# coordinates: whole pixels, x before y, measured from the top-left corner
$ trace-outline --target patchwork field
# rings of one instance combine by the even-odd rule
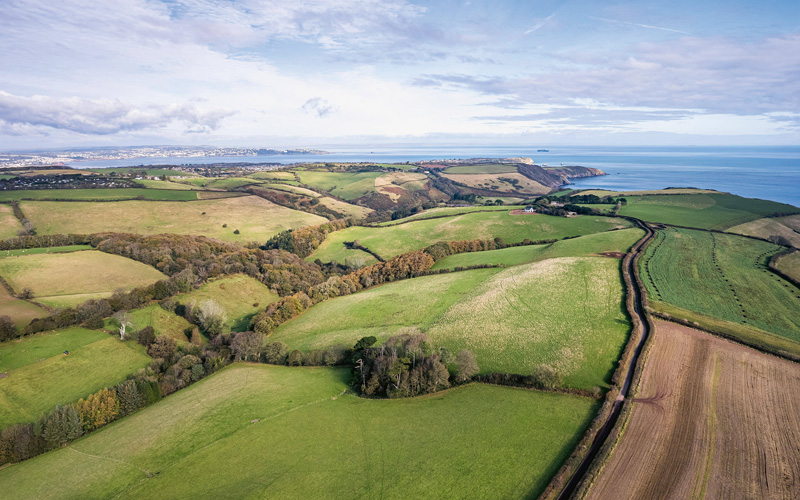
[[[292,348],[308,350],[338,345],[352,346],[361,337],[371,335],[384,339],[405,327],[418,327],[427,333],[436,347],[442,346],[453,352],[466,348],[475,352],[482,372],[496,371],[528,374],[538,364],[550,364],[563,373],[565,385],[587,389],[606,386],[629,330],[629,323],[621,307],[623,293],[618,260],[601,257],[551,259],[506,270],[484,269],[418,278],[389,284],[356,294],[320,303],[297,318],[280,326],[269,338],[282,341]]]
[[[7,204],[0,204],[0,240],[15,237],[23,228],[20,222],[14,215],[12,207]]]
[[[540,215],[514,216],[507,211],[470,213],[447,218],[420,220],[387,227],[352,227],[329,234],[327,238],[308,259],[312,261],[317,258],[325,262],[340,258],[348,252],[344,247],[344,242],[356,240],[385,259],[413,250],[423,248],[439,241],[503,238],[507,243],[519,242],[527,238],[534,240],[563,238],[606,231],[616,228],[630,227],[631,223],[625,220],[598,216],[584,216],[569,218]]]
[[[343,369],[299,368],[237,364],[61,450],[0,470],[0,489],[15,492],[16,499],[61,498],[196,498],[207,497],[256,498],[502,498],[537,497],[573,447],[598,407],[592,399],[481,385],[471,385],[431,396],[402,400],[366,400],[343,394],[349,374]]]
[[[792,216],[760,219],[750,222],[729,228],[728,232],[747,235],[754,236],[766,239],[775,236],[783,237],[796,248],[800,248],[800,215],[794,215]]]
[[[143,347],[133,342],[121,342],[105,333],[75,327],[27,337],[20,340],[0,344],[0,372],[8,375],[0,379],[0,429],[16,423],[32,422],[58,404],[71,403],[104,387],[110,387],[124,380],[127,375],[147,365],[151,360],[145,353]],[[63,351],[69,351],[69,355],[64,355]]]
[[[33,223],[39,234],[90,233],[109,231],[148,234],[170,233],[203,235],[231,242],[245,243],[251,241],[263,241],[283,230],[321,223],[327,221],[322,217],[277,205],[256,196],[243,196],[239,197],[178,203],[166,202],[129,201],[108,203],[74,202],[22,202],[21,206],[25,214]],[[233,231],[237,229],[241,232],[237,235]]]
[[[310,185],[344,199],[349,200],[361,197],[370,192],[375,192],[375,179],[384,174],[380,172],[339,172],[317,171],[297,171],[298,174],[303,184]]]
[[[658,310],[659,300],[685,309],[732,322],[752,326],[800,343],[800,290],[768,270],[766,266],[769,258],[781,248],[773,244],[732,235],[680,229],[658,231],[657,239],[648,249],[642,263],[642,275],[651,304]]]
[[[104,189],[52,189],[30,190],[0,191],[0,201],[20,200],[57,199],[80,200],[125,200],[139,198],[150,200],[177,201],[189,201],[198,199],[195,191],[182,189],[170,190],[164,189],[112,188]]]
[[[427,178],[426,174],[406,172],[392,172],[383,174],[375,179],[375,190],[380,193],[387,195],[394,201],[398,200],[401,195],[406,191],[415,191],[424,190],[427,184]]]
[[[698,228],[722,230],[761,218],[774,213],[799,213],[800,208],[785,204],[764,200],[744,198],[729,194],[714,193],[708,194],[633,196],[627,197],[627,205],[622,206],[619,211],[620,215],[635,217],[650,222],[657,222]]]
[[[206,283],[197,290],[175,297],[180,303],[187,304],[194,300],[197,304],[208,299],[212,299],[222,306],[227,315],[226,328],[235,331],[244,331],[248,328],[250,319],[258,312],[264,310],[268,304],[278,300],[279,296],[271,291],[268,287],[253,278],[243,275],[232,275]]]
[[[450,167],[444,170],[445,173],[450,174],[499,174],[518,173],[517,165],[497,164],[479,164],[477,165],[462,165]]]
[[[109,296],[117,289],[129,290],[135,287],[152,283],[167,277],[150,266],[122,257],[92,250],[68,253],[40,254],[0,258],[0,274],[14,289],[18,293],[25,288],[33,289],[35,301],[54,307],[74,306],[89,299]]]
[[[9,316],[12,320],[17,328],[22,328],[28,324],[35,318],[47,316],[49,312],[43,308],[24,300],[16,298],[8,292],[4,286],[0,285],[0,316]]]
[[[452,269],[459,266],[463,267],[488,264],[511,266],[558,257],[568,257],[596,255],[606,253],[627,253],[631,246],[645,234],[643,230],[636,228],[629,228],[621,230],[592,234],[549,244],[513,247],[497,250],[457,254],[445,258],[435,263],[432,269]]]
[[[517,192],[537,194],[547,194],[552,189],[517,173],[493,174],[453,174],[447,173],[442,176],[460,184],[479,189],[486,189],[503,192]]]
[[[800,458],[796,444],[800,438],[800,422],[797,418],[800,396],[797,381],[800,376],[800,365],[773,357],[692,329],[665,322],[657,322],[653,346],[644,368],[642,383],[628,423],[620,441],[588,495],[592,499],[643,498],[683,499],[688,498],[798,498],[800,494]]]

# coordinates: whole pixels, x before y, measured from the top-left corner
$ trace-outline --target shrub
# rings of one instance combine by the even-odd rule
[[[544,365],[537,365],[534,369],[531,376],[531,381],[533,385],[541,389],[551,390],[561,385],[563,381],[560,372],[552,366],[542,364]]]
[[[147,352],[152,358],[168,360],[173,356],[177,348],[177,342],[169,336],[158,336],[148,347]]]

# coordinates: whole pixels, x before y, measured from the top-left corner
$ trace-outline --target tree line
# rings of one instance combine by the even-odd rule
[[[266,242],[263,248],[267,250],[277,249],[286,251],[297,255],[304,258],[312,254],[326,238],[329,233],[347,228],[352,224],[351,219],[337,219],[323,224],[292,230],[283,231],[272,237]]]

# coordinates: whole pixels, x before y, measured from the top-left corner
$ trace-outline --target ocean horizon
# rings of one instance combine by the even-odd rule
[[[330,154],[209,157],[147,157],[123,160],[72,161],[66,164],[76,168],[101,168],[131,166],[231,163],[239,162],[292,164],[310,162],[358,162],[391,163],[450,159],[524,157],[532,157],[536,164],[549,166],[574,165],[599,168],[609,175],[577,180],[573,187],[583,189],[636,190],[659,189],[670,187],[690,187],[714,189],[746,197],[772,200],[800,206],[800,146],[753,147],[640,147],[602,146],[468,147],[436,147],[354,148],[328,149]]]

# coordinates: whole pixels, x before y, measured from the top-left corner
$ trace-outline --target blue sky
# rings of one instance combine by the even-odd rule
[[[432,2],[353,0],[346,1],[118,0],[103,3],[87,0],[4,0],[0,30],[0,149],[17,149],[92,145],[207,144],[234,146],[319,147],[352,144],[492,144],[737,145],[800,144],[800,2],[792,1],[518,1],[444,1]]]

